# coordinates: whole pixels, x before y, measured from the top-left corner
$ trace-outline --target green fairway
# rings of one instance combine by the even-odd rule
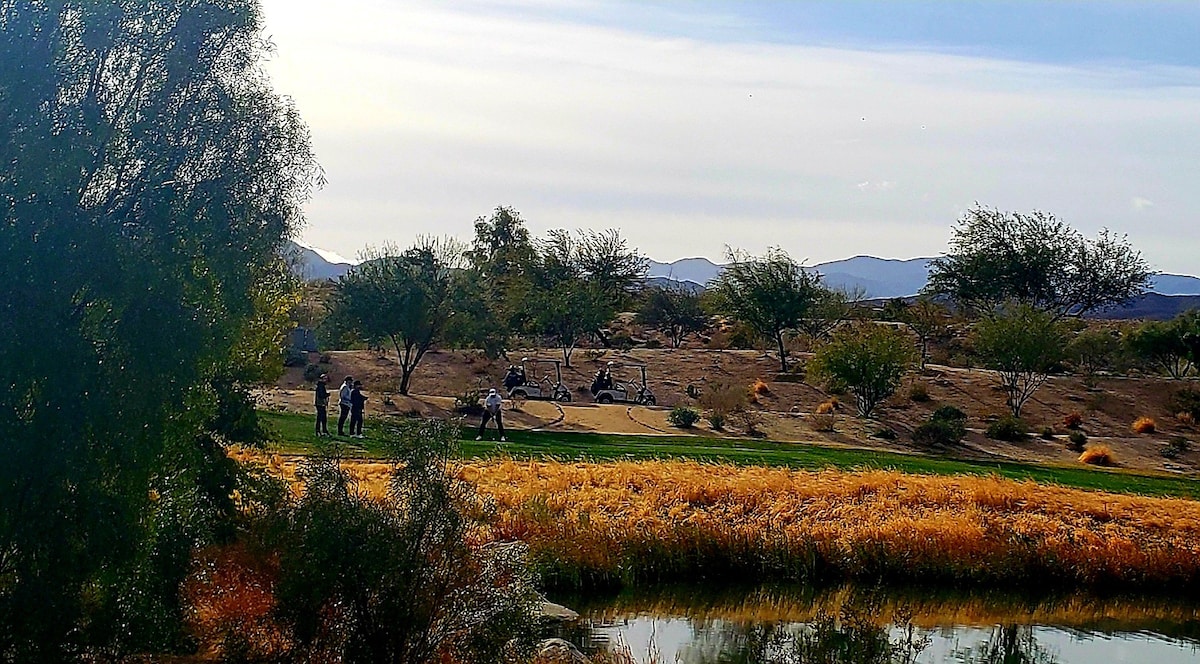
[[[464,427],[461,449],[464,458],[484,458],[500,456],[565,460],[682,459],[812,469],[889,469],[907,473],[953,475],[960,474],[991,475],[1078,488],[1159,496],[1195,497],[1200,494],[1198,480],[1184,477],[1139,474],[1120,470],[999,462],[968,461],[868,450],[823,446],[814,444],[681,436],[648,436],[548,431],[508,431],[508,443],[475,442],[473,428]],[[306,454],[317,451],[325,440],[314,437],[311,415],[262,411],[260,415],[276,440],[272,449],[284,453]],[[367,439],[331,438],[348,443],[353,454],[365,457],[380,455],[380,441],[371,437],[368,422]],[[496,437],[494,429],[488,429],[489,436]]]

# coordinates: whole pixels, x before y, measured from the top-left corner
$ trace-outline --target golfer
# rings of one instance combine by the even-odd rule
[[[489,421],[494,418],[501,442],[506,442],[502,420],[502,398],[495,388],[491,388],[488,394],[484,401],[484,410],[476,441],[482,440],[486,427]]]

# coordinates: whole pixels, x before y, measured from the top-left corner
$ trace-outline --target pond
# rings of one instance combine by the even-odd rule
[[[768,587],[728,589],[717,592],[699,588],[675,587],[602,598],[559,598],[579,611],[582,619],[561,634],[590,653],[625,650],[636,662],[666,664],[853,662],[867,664],[1080,664],[1098,662],[1194,663],[1200,661],[1200,604],[1165,599],[1073,596],[1033,598],[1006,593],[964,594],[847,587],[819,590],[804,588]]]

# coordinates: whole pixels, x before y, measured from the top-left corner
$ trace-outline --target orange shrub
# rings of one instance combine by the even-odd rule
[[[1154,419],[1150,417],[1143,416],[1138,418],[1132,425],[1132,431],[1139,434],[1154,433],[1156,429],[1156,423]]]
[[[1116,464],[1114,455],[1110,449],[1106,446],[1101,445],[1089,448],[1082,453],[1079,458],[1080,462],[1091,465],[1112,466]]]
[[[836,404],[830,400],[819,404],[815,410],[815,414],[821,415],[834,413],[836,409]]]
[[[1186,411],[1182,411],[1176,414],[1176,418],[1180,423],[1190,427],[1196,426],[1197,421],[1196,417],[1190,412]]]
[[[1082,424],[1083,418],[1079,412],[1072,412],[1063,417],[1062,423],[1065,428],[1074,430],[1079,428]]]
[[[768,384],[761,379],[756,379],[754,383],[751,386],[751,392],[755,395],[770,395],[771,391]]]

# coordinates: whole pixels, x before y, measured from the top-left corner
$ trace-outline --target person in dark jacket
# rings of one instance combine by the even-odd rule
[[[327,421],[330,394],[327,388],[327,374],[322,374],[317,381],[315,389],[315,399],[316,417],[315,432],[317,436],[328,436]]]
[[[351,391],[351,398],[352,404],[351,408],[350,425],[351,437],[363,438],[363,425],[365,405],[367,398],[362,392],[362,383],[356,380]]]

